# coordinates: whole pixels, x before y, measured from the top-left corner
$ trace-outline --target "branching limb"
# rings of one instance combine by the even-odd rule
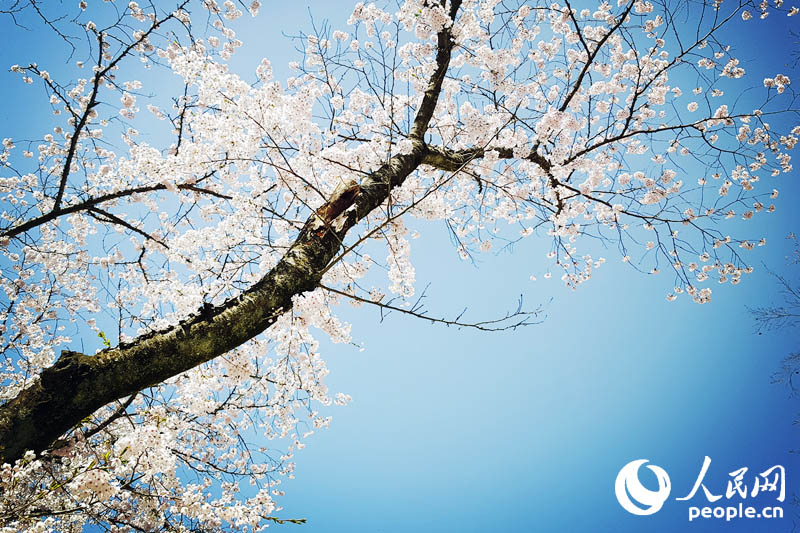
[[[540,323],[540,321],[530,322],[531,318],[538,317],[542,309],[531,311],[522,311],[522,296],[515,311],[510,312],[499,318],[474,322],[467,322],[460,320],[466,309],[453,319],[429,316],[423,307],[422,301],[425,297],[424,291],[409,309],[365,298],[321,284],[321,288],[332,293],[363,303],[375,306],[381,309],[381,322],[389,312],[397,312],[435,323],[462,328],[469,328],[489,332],[512,330],[521,327]]]

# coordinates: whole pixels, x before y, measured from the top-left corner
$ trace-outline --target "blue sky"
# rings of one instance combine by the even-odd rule
[[[442,224],[413,222],[423,236],[413,242],[412,256],[420,289],[429,284],[427,308],[431,314],[453,316],[467,306],[469,318],[491,318],[514,308],[521,294],[528,306],[543,305],[542,323],[514,331],[487,333],[436,326],[404,316],[392,316],[381,322],[376,310],[341,308],[342,316],[353,323],[353,335],[366,349],[322,343],[329,368],[328,387],[353,395],[350,406],[332,409],[333,426],[316,434],[297,456],[296,479],[284,482],[283,516],[309,519],[305,526],[280,526],[293,531],[665,531],[790,531],[800,520],[800,508],[789,505],[794,493],[800,494],[800,461],[789,451],[796,446],[798,433],[793,421],[799,406],[786,388],[769,383],[784,356],[798,350],[796,330],[757,333],[746,307],[780,302],[776,284],[765,268],[800,278],[800,269],[786,269],[784,257],[792,250],[783,236],[800,228],[795,202],[800,194],[796,173],[780,177],[778,212],[761,221],[769,246],[750,252],[756,271],[736,287],[715,287],[713,302],[701,307],[682,297],[672,304],[663,299],[673,285],[669,277],[643,275],[620,263],[615,250],[607,251],[608,263],[574,293],[555,280],[529,281],[531,273],[541,274],[550,242],[545,239],[523,241],[510,252],[482,255],[475,264],[461,261]],[[706,455],[713,459],[705,483],[714,493],[723,493],[731,471],[748,466],[748,477],[779,463],[787,468],[787,497],[784,520],[687,520],[689,505],[708,505],[700,492],[691,503],[674,501],[691,489]],[[239,33],[245,45],[233,64],[251,73],[263,55],[271,60],[278,80],[289,75],[285,63],[297,59],[293,44],[281,35],[310,27],[309,13],[342,28],[351,8],[350,2],[297,2],[266,5],[263,14]],[[614,495],[614,480],[621,466],[635,459],[647,459],[669,472],[673,493],[657,514],[638,518],[621,509]],[[788,71],[775,52],[794,46],[787,27],[748,25],[738,34],[738,43],[756,79]],[[3,136],[15,136],[33,103],[0,108]],[[5,47],[0,56],[7,65],[26,62],[28,53],[45,59],[49,50],[17,42]],[[19,81],[4,73],[3,96],[17,98]],[[31,136],[48,128],[46,114],[26,122]],[[773,496],[760,496],[753,505],[775,505]],[[642,482],[655,489],[655,480],[642,475]]]

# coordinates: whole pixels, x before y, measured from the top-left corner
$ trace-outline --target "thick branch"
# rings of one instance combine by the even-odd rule
[[[57,219],[62,216],[78,212],[91,210],[95,206],[118,199],[140,194],[157,191],[167,190],[167,186],[163,184],[144,186],[115,192],[89,198],[78,203],[52,210],[42,215],[38,216],[0,233],[0,237],[13,238],[28,232],[37,227]],[[188,190],[225,199],[231,199],[231,197],[191,184],[178,184],[177,189],[182,190]],[[210,176],[213,173],[206,173],[197,183]]]

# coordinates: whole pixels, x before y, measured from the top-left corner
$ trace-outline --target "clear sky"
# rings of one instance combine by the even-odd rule
[[[800,217],[795,206],[800,194],[796,173],[780,177],[778,211],[760,222],[769,245],[750,253],[757,271],[736,287],[716,286],[712,303],[700,306],[683,297],[670,304],[664,298],[673,285],[667,274],[649,277],[621,264],[615,250],[607,250],[608,263],[574,293],[557,281],[542,279],[548,240],[526,240],[510,251],[481,255],[476,264],[461,261],[442,224],[413,223],[422,236],[411,244],[419,291],[429,283],[427,308],[432,315],[455,316],[466,306],[471,319],[492,318],[514,309],[521,294],[527,306],[543,305],[542,323],[514,331],[489,333],[436,326],[401,315],[382,320],[375,309],[342,307],[341,315],[353,324],[353,338],[366,349],[322,343],[329,369],[328,386],[353,396],[350,406],[331,409],[332,427],[318,432],[296,456],[296,479],[284,482],[283,517],[308,519],[306,526],[275,526],[289,530],[321,532],[393,531],[655,531],[791,531],[800,520],[800,507],[790,505],[795,493],[800,494],[800,462],[792,452],[799,434],[793,423],[799,404],[784,387],[770,383],[784,356],[798,350],[797,330],[758,333],[746,308],[780,302],[778,287],[766,268],[800,279],[800,268],[787,269],[784,259],[791,249],[784,235],[800,231]],[[297,58],[293,44],[281,35],[310,27],[309,9],[317,22],[327,18],[334,27],[343,27],[352,3],[338,0],[329,2],[266,2],[261,17],[245,23],[239,36],[246,44],[233,63],[251,73],[263,55],[271,60],[278,80],[288,75],[285,64]],[[745,482],[751,487],[753,475],[779,463],[787,469],[785,519],[688,520],[688,507],[709,505],[701,489],[691,502],[674,500],[689,493],[707,455],[712,461],[704,482],[712,493],[724,494],[730,472],[748,466]],[[668,471],[673,493],[654,516],[632,516],[615,499],[614,482],[620,467],[636,459],[647,459]],[[778,59],[794,46],[788,26],[761,31],[756,22],[740,28],[736,43],[755,81],[782,71],[800,82],[800,74]],[[0,90],[7,100],[0,110],[1,137],[16,135],[20,125],[34,134],[48,129],[47,116],[30,113],[33,102],[15,106],[20,80],[4,73]],[[44,64],[48,48],[9,42],[0,53],[5,64],[22,63],[36,53]],[[772,494],[759,496],[752,505],[779,505]],[[642,483],[655,490],[655,478],[641,473]]]

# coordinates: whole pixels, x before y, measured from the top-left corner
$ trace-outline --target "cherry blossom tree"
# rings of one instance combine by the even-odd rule
[[[0,247],[3,253],[0,325],[3,359],[0,416],[0,512],[6,531],[76,530],[89,521],[113,531],[259,530],[274,521],[281,480],[294,472],[293,453],[331,419],[318,409],[350,398],[329,392],[317,336],[350,343],[350,325],[337,318],[334,308],[343,301],[463,327],[502,329],[529,323],[533,315],[522,308],[480,321],[433,317],[420,307],[410,253],[416,220],[444,220],[463,259],[534,236],[552,242],[546,263],[574,290],[606,261],[585,251],[598,238],[642,274],[668,273],[665,297],[710,301],[710,282],[737,284],[749,271],[747,251],[766,242],[753,222],[773,211],[779,175],[793,170],[790,158],[800,127],[777,128],[797,119],[790,79],[782,74],[750,81],[726,37],[729,26],[767,23],[798,12],[775,3],[625,1],[592,5],[504,0],[413,0],[355,6],[344,31],[324,26],[298,39],[301,55],[289,80],[276,81],[266,58],[249,74],[236,74],[228,64],[239,46],[234,22],[248,10],[255,16],[261,6],[211,0],[150,4],[80,3],[75,14],[58,16],[31,0],[1,10],[9,25],[26,15],[69,44],[73,77],[57,78],[43,63],[11,66],[24,83],[44,87],[54,116],[52,129],[36,141],[5,137],[2,152]],[[142,73],[154,70],[180,84],[171,100],[149,93]],[[163,145],[142,140],[138,129],[164,125],[172,139]],[[747,88],[761,95],[756,110],[736,97]],[[281,453],[268,445],[274,438],[286,443]]]

